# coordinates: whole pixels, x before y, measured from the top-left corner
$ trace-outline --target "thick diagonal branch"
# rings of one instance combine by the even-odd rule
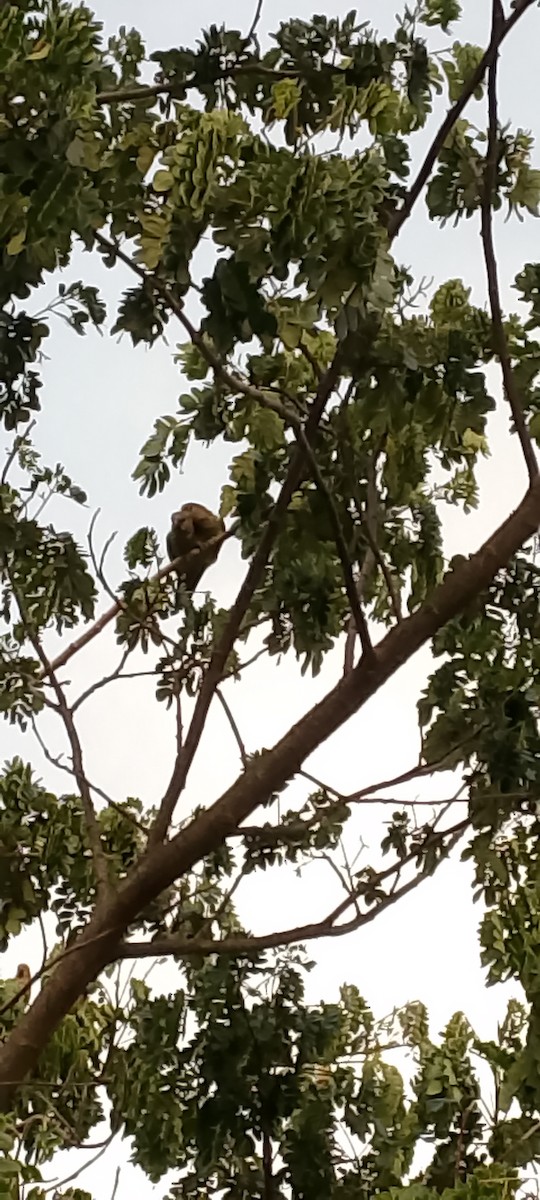
[[[540,477],[536,478],[518,507],[475,554],[451,571],[418,610],[395,626],[375,648],[373,663],[361,663],[293,726],[275,746],[251,760],[237,780],[212,806],[195,818],[169,842],[158,845],[139,862],[106,908],[96,913],[69,949],[71,953],[57,966],[32,1005],[0,1048],[0,1108],[7,1109],[19,1084],[36,1065],[43,1047],[85,987],[118,955],[124,934],[144,907],[225,841],[274,792],[281,789],[301,768],[306,759],[372,697],[435,633],[487,588],[497,573],[536,532],[540,521]]]

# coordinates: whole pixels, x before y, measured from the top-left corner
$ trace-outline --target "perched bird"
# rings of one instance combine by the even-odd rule
[[[20,1013],[29,1004],[30,994],[29,988],[21,997],[19,994],[23,988],[30,984],[31,976],[30,967],[24,962],[17,967],[16,977],[0,980],[0,1012]]]
[[[196,588],[204,572],[217,558],[222,545],[221,541],[207,546],[226,531],[223,520],[204,506],[196,503],[185,503],[180,510],[171,515],[171,528],[167,536],[167,552],[171,561],[199,548],[200,553],[179,572],[179,576],[190,593]]]
[[[28,964],[24,963],[18,965],[16,976],[20,989],[30,983],[31,976],[31,972]]]

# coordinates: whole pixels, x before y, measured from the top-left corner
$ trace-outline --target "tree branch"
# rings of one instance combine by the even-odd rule
[[[53,667],[46,655],[37,632],[33,628],[32,622],[28,617],[24,601],[9,572],[11,586],[19,611],[25,633],[42,665],[42,676],[49,679],[57,700],[56,710],[63,721],[71,750],[74,777],[79,791],[84,815],[89,847],[91,851],[96,882],[97,898],[97,910],[106,903],[112,892],[107,859],[103,846],[100,829],[92,798],[90,787],[84,770],[82,750],[73,717],[63,690],[58,680]]]
[[[190,80],[183,79],[180,83],[161,82],[149,85],[135,85],[124,88],[120,87],[96,93],[96,102],[100,104],[107,104],[137,102],[148,99],[156,98],[162,95],[175,99],[177,90],[181,89],[183,94],[187,88],[197,88],[197,82],[194,78]],[[217,78],[224,80],[235,76],[250,75],[254,74],[260,77],[276,82],[286,79],[298,80],[298,71],[293,69],[266,67],[258,59],[251,62],[239,64],[226,69]],[[319,70],[313,72],[319,78]],[[332,73],[337,72],[337,67]]]
[[[299,815],[297,819],[275,825],[268,823],[261,825],[241,826],[229,836],[234,839],[248,838],[259,847],[270,847],[294,844],[309,830],[317,827],[321,819],[320,813],[316,813],[304,819]],[[396,796],[382,797],[376,795],[360,796],[353,796],[349,798],[342,797],[343,804],[362,804],[392,806],[396,809],[408,809],[427,808],[432,809],[448,807],[455,804],[467,803],[466,799],[457,797],[425,800],[416,800],[404,799]],[[519,793],[504,794],[510,799],[529,801],[534,798],[531,794]],[[497,799],[497,794],[493,793],[493,799]],[[484,793],[482,799],[487,799]]]
[[[304,445],[297,445],[292,456],[288,471],[240,590],[229,614],[229,619],[205,673],[182,753],[176,760],[169,784],[163,797],[149,840],[151,846],[157,845],[165,836],[202,735],[207,715],[217,684],[221,681],[227,661],[254,592],[263,573],[285,514],[304,473]],[[328,400],[339,379],[341,366],[341,356],[338,352],[319,384],[304,431],[305,437],[310,445],[314,438]]]
[[[470,821],[468,817],[449,829],[432,835],[428,841],[441,845],[447,837],[449,843],[442,848],[440,861],[434,866],[431,860],[415,876],[400,887],[393,890],[367,911],[357,910],[354,917],[340,924],[336,924],[337,919],[347,907],[380,886],[383,881],[393,875],[399,876],[404,866],[419,857],[418,847],[403,859],[359,884],[335,910],[320,921],[285,930],[259,935],[241,935],[228,937],[221,940],[190,938],[173,935],[155,939],[151,942],[124,942],[119,946],[119,957],[123,959],[157,957],[172,955],[185,958],[213,954],[228,954],[233,955],[258,953],[264,950],[327,937],[340,937],[370,923],[384,911],[413,890],[432,874],[441,861],[446,858],[469,827]]]
[[[261,18],[262,14],[264,0],[257,0],[257,2],[253,18],[248,32],[246,36],[249,43],[255,36],[259,22]]]
[[[183,303],[158,276],[147,271],[137,263],[115,243],[96,231],[94,235],[99,245],[122,262],[147,285],[164,299],[167,305],[183,326],[192,342],[215,375],[230,391],[239,393],[276,413],[286,423],[296,429],[300,424],[300,419],[294,411],[289,409],[270,391],[264,391],[251,384],[235,371],[226,368],[219,357],[186,315]]]
[[[80,637],[76,639],[50,663],[51,669],[55,671],[62,667],[101,632],[122,611],[129,611],[129,604],[119,598],[113,605],[94,622],[88,628]],[[195,562],[201,552],[198,546],[186,554],[164,565],[145,582],[154,583],[164,578],[174,571],[182,571]],[[228,530],[207,541],[204,546],[205,554],[210,549],[221,544],[233,535],[236,530],[236,524]]]
[[[105,803],[116,811],[123,818],[144,834],[146,830],[142,822],[119,803],[113,799],[101,788],[86,778],[91,792],[99,796]],[[35,737],[46,760],[58,770],[62,771],[74,778],[74,768],[61,761],[60,757],[54,756],[47,746],[39,731],[36,720],[32,717],[32,729]],[[71,712],[73,713],[73,706]]]
[[[162,799],[149,841],[154,847],[165,837],[202,735],[206,718],[214,693],[237,635],[240,624],[267,562],[279,528],[293,494],[302,478],[304,454],[302,447],[298,445],[287,475],[241,589],[231,611],[229,620],[205,674],[182,753],[177,756],[168,786]],[[498,47],[533,0],[520,0],[515,10],[505,23],[496,40],[492,39],[480,63],[465,86],[457,103],[451,108],[437,134],[403,205],[389,224],[389,237],[391,241],[396,237],[409,215],[428,178],[449,133],[496,55]],[[108,251],[117,254],[137,275],[146,280],[163,296],[207,361],[209,347],[185,315],[182,305],[156,276],[150,276],[110,241],[97,232],[96,238]],[[314,402],[304,431],[309,443],[315,435],[328,399],[339,379],[341,360],[340,346],[332,362],[320,380]],[[215,368],[225,382],[260,403],[260,391],[238,377],[242,387],[238,389],[237,376],[225,371],[218,357]]]
[[[225,368],[218,357],[185,315],[182,303],[158,277],[145,271],[118,247],[97,232],[96,239],[109,253],[113,253],[152,288],[161,295],[182,324],[208,364],[227,387],[277,411],[292,424],[299,436],[282,489],[275,503],[258,547],[236,600],[230,612],[229,621],[213,654],[203,679],[186,739],[181,751],[177,753],[170,781],[162,800],[149,839],[149,846],[157,845],[165,837],[202,735],[206,718],[216,687],[223,675],[226,664],[252,597],[264,570],[289,503],[303,476],[305,451],[315,436],[327,402],[339,379],[341,364],[341,350],[337,351],[332,362],[320,380],[310,412],[304,428],[296,414],[289,414],[278,401],[273,399],[268,403],[266,394]],[[366,625],[362,613],[358,619]],[[364,640],[369,637],[365,626]]]
[[[333,499],[318,465],[315,455],[302,429],[298,429],[296,436],[299,443],[303,450],[307,460],[314,480],[327,506],[342,569],[347,597],[351,608],[351,615],[355,629],[359,636],[363,654],[368,658],[373,657],[373,648],[365,616],[361,604],[361,596],[354,579],[352,567],[338,512]]]
[[[366,585],[376,561],[375,553],[378,500],[377,496],[374,464],[370,461],[368,468],[368,479],[365,521],[362,521],[364,531],[369,534],[369,543],[364,556],[358,579],[355,584],[359,600],[361,603]],[[354,623],[350,619],[347,630],[344,657],[344,674],[348,674],[354,668],[354,661],[356,637],[356,629]]]
[[[35,1066],[43,1046],[81,992],[117,954],[120,939],[144,906],[214,849],[274,791],[282,787],[300,769],[305,759],[354,713],[445,624],[491,583],[496,573],[537,530],[540,520],[540,484],[537,477],[518,507],[477,553],[449,574],[421,608],[392,629],[375,649],[373,663],[362,662],[312,709],[276,745],[251,761],[237,781],[208,809],[192,821],[176,837],[147,853],[101,912],[95,911],[87,926],[74,941],[63,961],[58,963],[35,1000],[0,1049],[0,1105],[5,1111],[18,1085]],[[303,455],[297,446],[289,472],[231,614],[231,618],[204,679],[184,751],[189,750],[185,762],[176,768],[164,799],[174,807],[199,742],[208,708],[242,619],[268,558],[281,520],[303,473]],[[450,129],[485,72],[497,47],[489,47],[479,79],[471,78],[457,109],[455,105],[433,144],[427,172],[425,161],[404,206],[396,216],[391,235],[395,236],[407,218]],[[314,437],[328,399],[339,378],[341,362],[339,353],[321,380],[306,428],[309,440]],[[533,0],[522,0],[504,26],[505,35]],[[394,904],[403,888],[389,899]]]
[[[97,886],[98,908],[105,904],[112,891],[107,858],[102,842],[100,828],[93,802],[89,783],[85,773],[81,746],[72,713],[61,685],[50,662],[42,648],[38,637],[32,634],[25,623],[25,630],[42,664],[44,677],[49,679],[57,699],[58,712],[63,722],[70,746],[73,766],[73,774],[77,784],[82,803],[89,846],[91,851]]]
[[[216,695],[225,713],[237,745],[243,767],[246,768],[249,760],[243,740],[236,721],[229,705],[219,688],[216,688]]]
[[[505,22],[499,36],[497,46],[493,47],[491,43],[481,61],[465,87],[462,94],[447,116],[434,144],[427,155],[404,205],[396,216],[400,228],[409,215],[413,206],[428,179],[439,152],[448,134],[486,73],[492,60],[491,54],[502,42],[526,10],[533,4],[535,0],[517,0],[514,10]],[[196,79],[183,79],[180,84],[163,82],[147,85],[136,84],[125,88],[119,87],[96,93],[96,103],[102,104],[130,103],[167,96],[174,100],[176,90],[197,86]],[[276,82],[286,79],[298,79],[298,71],[293,69],[266,67],[257,59],[251,62],[242,63],[224,70],[221,79],[253,75]],[[332,66],[328,68],[331,74],[343,74],[343,68]],[[316,75],[320,78],[321,71],[316,71]]]
[[[380,522],[380,508],[376,480],[376,467],[374,462],[369,462],[367,469],[367,491],[366,520],[362,520],[361,512],[359,514],[362,524],[362,529],[369,547],[381,571],[386,584],[391,606],[397,622],[402,620],[401,602],[385,558],[378,545],[378,530]]]
[[[481,212],[481,228],[491,313],[494,347],[501,365],[505,394],[511,410],[515,428],[519,438],[530,481],[538,474],[538,464],[527,426],[520,397],[512,368],[504,326],[493,234],[493,219],[492,206],[496,188],[498,156],[497,75],[497,54],[495,54],[488,74],[488,139],[484,173],[484,188]],[[501,0],[492,0],[492,42],[496,42],[505,21]]]
[[[366,703],[368,699],[442,627],[465,608],[479,592],[483,591],[523,544],[536,533],[540,521],[540,477],[536,478],[521,503],[475,554],[449,573],[421,607],[393,628],[375,648],[374,664],[361,663],[293,726],[277,744],[250,761],[246,770],[212,806],[196,817],[169,842],[158,845],[142,858],[101,913],[97,911],[73,942],[30,1007],[0,1048],[0,1110],[6,1111],[19,1084],[36,1065],[43,1047],[85,987],[118,955],[121,938],[143,908],[213,851],[275,791],[281,789],[300,770],[305,759]],[[404,893],[402,889],[391,897],[392,904]],[[309,928],[301,933],[304,939],[310,936]],[[318,926],[312,936],[322,935]]]
[[[23,433],[18,435],[14,438],[12,446],[7,455],[6,460],[0,479],[0,483],[3,487],[7,483],[11,467],[21,448],[29,439],[30,434],[36,425],[36,421],[34,418],[28,425]]]
[[[535,0],[517,0],[514,10],[492,35],[488,46],[478,65],[465,85],[458,100],[450,109],[431,145],[401,207],[389,220],[389,236],[392,241],[409,217],[418,198],[431,175],[433,168],[449,134],[490,67],[496,58],[499,48],[507,36],[526,11],[531,8]]]
[[[275,412],[294,429],[297,439],[307,460],[316,483],[327,504],[344,576],[345,588],[364,654],[370,654],[372,649],[366,620],[363,613],[354,579],[347,549],[336,508],[321,473],[300,419],[294,411],[288,409],[272,395],[247,382],[235,372],[226,369],[219,358],[187,317],[183,305],[157,276],[147,272],[117,246],[98,232],[95,236],[98,243],[123,262],[157,293],[161,295],[171,310],[183,325],[191,340],[214,373],[231,391],[239,392],[262,406]]]

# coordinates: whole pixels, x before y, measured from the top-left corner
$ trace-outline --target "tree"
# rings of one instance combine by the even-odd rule
[[[355,16],[288,21],[263,50],[256,35],[211,27],[196,47],[152,54],[153,83],[142,82],[146,51],[137,32],[123,30],[106,45],[90,9],[54,0],[20,1],[0,10],[0,238],[0,410],[7,449],[1,480],[2,710],[10,723],[35,733],[51,759],[43,722],[52,715],[65,731],[73,792],[58,797],[38,779],[35,764],[15,757],[1,774],[1,947],[33,924],[44,932],[43,966],[19,987],[7,982],[0,1008],[1,1171],[13,1195],[43,1196],[41,1168],[59,1148],[82,1145],[109,1109],[111,1134],[133,1138],[134,1156],[152,1180],[177,1171],[171,1195],[357,1196],[389,1191],[424,1200],[437,1194],[508,1197],[540,1150],[538,951],[539,613],[534,537],[540,522],[538,348],[540,265],[527,262],[515,281],[523,315],[502,314],[492,213],[537,213],[540,175],[531,165],[532,139],[498,119],[498,54],[519,21],[537,21],[532,0],[515,0],[507,14],[496,0],[486,50],[454,40],[458,0],[424,0],[400,13],[393,38],[384,40]],[[105,325],[149,346],[180,330],[178,361],[188,382],[176,414],[161,416],[143,448],[133,478],[150,499],[169,486],[195,441],[233,448],[220,506],[232,537],[249,565],[231,608],[182,587],[182,569],[195,566],[199,550],[165,565],[157,530],[140,527],[125,546],[125,577],[111,584],[92,520],[87,552],[41,514],[56,496],[84,505],[87,496],[62,465],[46,466],[33,440],[41,409],[39,366],[52,322],[61,317],[79,334]],[[307,942],[360,928],[431,876],[459,843],[474,866],[476,889],[486,905],[480,936],[490,978],[520,981],[525,1004],[511,1003],[497,1044],[482,1043],[459,1013],[439,1041],[430,1038],[426,1010],[417,1003],[379,1022],[354,988],[343,986],[340,1005],[307,1006],[302,996]],[[353,810],[387,787],[447,768],[460,770],[460,819],[449,802],[420,822],[407,804],[396,806],[380,847],[389,864],[348,870],[340,904],[306,924],[252,934],[241,921],[234,894],[247,875],[334,853]],[[155,676],[155,699],[176,712],[176,754],[170,781],[155,807],[105,796],[87,774],[77,712],[92,693],[142,672]],[[346,796],[306,771],[308,756],[366,703],[420,647],[429,645],[436,659],[419,707],[421,758],[406,776]],[[293,656],[312,674],[344,647],[343,671],[335,686],[272,747],[247,754],[229,702],[232,687],[250,687],[248,668],[255,655]],[[518,439],[528,483],[522,501],[476,553],[446,561],[442,525],[445,505],[467,513],[479,503],[476,466],[488,449],[487,418],[497,405],[508,413],[509,436]],[[431,294],[398,262],[399,234],[417,203],[435,222],[476,220],[486,271],[490,310],[474,305],[465,283],[453,278]],[[223,705],[239,748],[242,772],[193,813],[178,807],[214,701]],[[97,287],[61,275],[80,244],[111,269],[127,269],[133,278],[110,322]],[[127,997],[112,993],[106,980],[122,963],[159,956],[181,964],[183,988],[158,997],[134,977]],[[64,681],[63,668],[113,624],[121,658],[79,695]],[[440,94],[451,105],[415,174],[410,161]],[[475,1054],[494,1075],[495,1100],[489,1114],[482,1105]],[[216,249],[211,274],[199,277],[197,251],[209,237]],[[505,396],[491,396],[484,369],[499,362]],[[33,301],[50,275],[58,292],[38,314]],[[468,105],[486,101],[486,132],[469,121]],[[427,50],[428,27],[450,36],[443,52]],[[308,785],[301,801],[283,795],[295,778]],[[401,1074],[391,1055],[408,1053]]]

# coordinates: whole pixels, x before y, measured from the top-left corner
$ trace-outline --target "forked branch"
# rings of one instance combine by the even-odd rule
[[[260,935],[236,935],[220,940],[190,938],[177,934],[156,938],[150,942],[123,942],[119,948],[119,957],[123,959],[168,956],[187,958],[203,954],[248,955],[267,949],[292,945],[326,937],[339,937],[352,932],[369,923],[431,876],[439,863],[446,859],[469,827],[470,821],[468,817],[448,829],[427,836],[423,849],[436,847],[440,856],[435,865],[431,857],[427,858],[423,866],[415,875],[400,886],[393,886],[389,892],[365,910],[360,909],[358,901],[381,887],[385,881],[394,877],[397,882],[405,866],[419,857],[418,847],[401,860],[366,880],[362,880],[332,912],[319,921],[284,930],[279,930]],[[343,912],[354,905],[356,914],[345,921],[337,921]]]
[[[62,687],[57,678],[56,674],[43,649],[37,635],[32,634],[27,625],[26,632],[37,656],[41,663],[44,678],[48,678],[56,696],[58,713],[64,725],[71,751],[73,774],[80,794],[87,836],[92,858],[97,887],[98,908],[105,903],[112,893],[112,889],[107,858],[101,836],[100,827],[92,797],[91,788],[84,769],[82,749],[72,712]]]
[[[50,663],[50,668],[56,671],[62,667],[106,628],[120,612],[129,610],[129,604],[119,598],[95,621],[90,625],[80,637],[76,639]],[[198,546],[186,554],[166,564],[145,582],[152,584],[159,581],[175,571],[181,572],[195,562],[201,552]],[[215,546],[219,546],[235,533],[235,526],[206,542],[204,547],[205,553]]]
[[[500,47],[507,36],[528,9],[534,4],[536,0],[515,0],[514,9],[508,18],[497,24],[497,28],[492,30],[490,42],[478,65],[470,76],[455,104],[450,108],[423,161],[415,179],[408,192],[403,204],[389,222],[389,233],[391,240],[395,237],[411,214],[416,201],[427,183],[439,155],[449,135],[474,93],[485,77],[486,73],[495,61]]]

